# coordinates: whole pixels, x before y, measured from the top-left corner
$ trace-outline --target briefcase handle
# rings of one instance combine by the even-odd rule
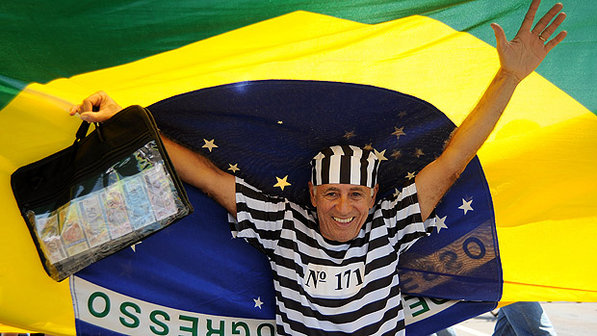
[[[77,145],[82,139],[86,137],[90,124],[89,122],[85,121],[83,121],[80,126],[76,133],[76,138],[74,144],[75,145]],[[94,124],[96,128],[96,131],[98,135],[98,139],[102,142],[104,142],[104,138],[101,129],[101,123],[99,122],[95,122]],[[92,109],[93,112],[98,112],[99,110],[99,106],[93,106]]]

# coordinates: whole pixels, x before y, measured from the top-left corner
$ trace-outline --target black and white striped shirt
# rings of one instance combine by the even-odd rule
[[[238,231],[237,237],[244,238],[267,255],[274,275],[274,287],[276,295],[276,322],[278,335],[404,335],[404,317],[397,268],[400,253],[406,250],[419,238],[427,234],[431,221],[422,222],[415,183],[404,188],[398,198],[378,201],[370,211],[367,220],[356,238],[346,243],[341,243],[328,240],[320,234],[316,212],[279,197],[269,196],[237,177],[236,184],[237,219],[234,223]]]

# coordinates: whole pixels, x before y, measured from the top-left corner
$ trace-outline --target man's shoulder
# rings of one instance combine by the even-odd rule
[[[371,213],[375,213],[379,216],[387,217],[394,213],[398,210],[418,203],[417,189],[415,183],[413,182],[400,188],[395,188],[386,196],[377,199],[371,210]],[[387,213],[387,211],[391,211],[391,213]]]
[[[235,176],[236,193],[255,198],[279,199],[284,199],[284,197],[279,196],[270,194],[264,191],[260,188],[242,178],[237,176],[236,178]]]
[[[312,206],[295,202],[288,199],[280,195],[276,195],[268,193],[248,182],[240,177],[236,177],[236,192],[246,197],[267,202],[279,203],[283,203],[287,204],[288,208],[293,210],[298,211],[304,215],[302,216],[312,217],[315,210]]]

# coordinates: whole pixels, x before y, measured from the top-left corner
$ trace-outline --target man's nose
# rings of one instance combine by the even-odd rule
[[[343,195],[338,199],[337,208],[341,213],[346,213],[349,211],[350,207],[349,201],[347,196]]]

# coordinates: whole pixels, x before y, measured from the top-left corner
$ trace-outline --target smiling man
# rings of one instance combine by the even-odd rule
[[[378,189],[377,180],[378,162],[376,156],[371,152],[352,146],[333,146],[319,153],[314,157],[311,163],[312,169],[312,180],[309,184],[311,203],[317,210],[318,221],[321,234],[327,239],[340,242],[346,242],[355,238],[369,215],[369,210],[373,207]]]
[[[312,206],[317,207],[319,227],[322,234],[326,239],[342,242],[346,242],[356,237],[362,226],[367,218],[369,210],[374,205],[376,189],[342,184],[334,185],[328,184],[320,187],[319,195],[314,186],[310,184]]]
[[[397,268],[400,254],[428,231],[433,220],[423,222],[414,182],[402,190],[401,194],[391,199],[376,201],[378,161],[373,152],[348,145],[327,147],[311,160],[312,176],[309,186],[313,210],[293,203],[283,198],[267,196],[241,179],[236,178],[236,220],[230,218],[238,231],[238,236],[246,239],[268,256],[274,275],[274,284],[278,309],[277,322],[279,334],[305,334],[310,335],[335,331],[345,334],[373,335],[388,332],[395,334],[403,329],[404,325]]]
[[[433,209],[486,140],[498,121],[518,84],[538,67],[549,51],[565,38],[566,33],[562,32],[550,39],[565,17],[561,4],[557,4],[532,27],[540,0],[534,0],[515,38],[508,42],[500,25],[492,24],[497,41],[500,68],[479,102],[458,128],[442,154],[418,173],[412,184],[404,188],[400,194],[389,199],[376,200],[378,162],[375,154],[354,146],[332,146],[321,151],[312,160],[312,177],[309,187],[313,209],[279,197],[268,195],[239,178],[222,171],[202,156],[164,137],[164,142],[177,171],[183,180],[197,187],[213,198],[228,211],[237,234],[265,253],[270,262],[276,296],[276,332],[281,335],[404,335],[404,319],[397,266],[401,253],[430,231],[433,224]],[[80,113],[82,119],[95,122],[106,120],[119,111],[121,107],[104,93],[98,92],[71,109],[71,114]],[[100,107],[98,113],[91,112],[94,106]]]

